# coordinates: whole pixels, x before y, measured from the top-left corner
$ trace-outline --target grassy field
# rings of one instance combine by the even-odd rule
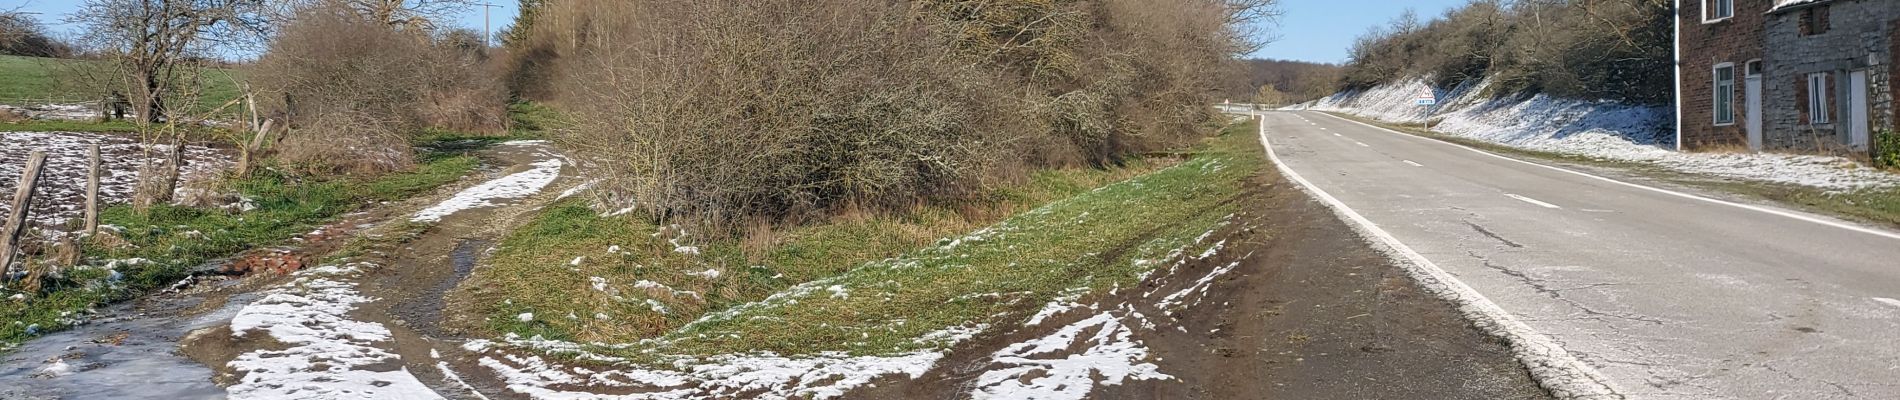
[[[341,178],[326,180],[287,177],[261,170],[257,176],[234,182],[232,187],[254,202],[256,209],[240,213],[169,206],[157,207],[142,215],[125,206],[113,206],[101,214],[102,224],[120,227],[118,235],[132,246],[120,248],[86,247],[86,260],[146,260],[121,264],[117,268],[73,268],[60,279],[50,280],[44,294],[19,300],[0,300],[0,349],[33,337],[32,330],[41,334],[64,327],[76,321],[71,314],[162,288],[187,276],[192,269],[212,259],[228,256],[261,245],[281,243],[338,216],[374,203],[412,197],[460,178],[479,164],[474,157],[451,152],[432,152],[424,155],[425,162],[418,170],[370,179]]]
[[[1772,202],[1807,211],[1894,228],[1900,228],[1900,188],[1893,187],[1852,191],[1835,191],[1797,185],[1756,182],[1743,182],[1681,173],[1647,163],[1605,159],[1517,148],[1490,142],[1427,131],[1417,124],[1394,124],[1341,113],[1328,113],[1333,115],[1402,132],[1441,140],[1518,158],[1539,159],[1587,166],[1609,168],[1663,181],[1668,183],[1710,191],[1740,195],[1752,200]]]
[[[601,216],[577,201],[560,202],[505,240],[456,299],[487,318],[488,330],[585,342],[640,343],[597,350],[636,358],[656,347],[669,354],[713,354],[766,351],[789,355],[834,351],[868,354],[899,352],[932,344],[915,339],[950,327],[1019,322],[1055,297],[1136,285],[1140,275],[1169,256],[1200,251],[1197,238],[1220,225],[1234,210],[1233,203],[1264,164],[1250,124],[1231,127],[1205,144],[1190,160],[1178,163],[1145,163],[1131,169],[1045,171],[1022,185],[993,189],[986,218],[934,207],[902,215],[854,217],[784,232],[768,241],[757,238],[699,242],[632,218]]]
[[[10,56],[0,56],[0,104],[17,105],[29,105],[49,103],[73,103],[97,101],[102,95],[81,89],[78,76],[100,73],[106,66],[99,61]],[[243,80],[242,74],[231,69],[210,69],[203,76],[203,95],[197,106],[200,111],[207,111],[238,97],[239,93],[234,80]]]

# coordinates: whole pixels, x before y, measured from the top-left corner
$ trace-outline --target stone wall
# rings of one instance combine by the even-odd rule
[[[1846,151],[1849,129],[1849,74],[1858,70],[1868,73],[1869,121],[1873,131],[1891,128],[1894,123],[1893,53],[1896,21],[1900,21],[1900,6],[1892,0],[1835,0],[1804,7],[1789,8],[1765,15],[1764,148],[1771,149],[1828,152]],[[1834,118],[1824,124],[1811,124],[1807,114],[1807,78],[1814,73],[1830,74],[1829,110]],[[1808,25],[1809,21],[1824,25],[1824,32]]]

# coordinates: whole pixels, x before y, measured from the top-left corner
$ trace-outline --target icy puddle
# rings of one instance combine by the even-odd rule
[[[55,333],[26,342],[17,349],[0,357],[0,399],[107,399],[140,398],[201,399],[222,397],[226,391],[210,381],[213,371],[177,352],[177,340],[193,331],[222,324],[257,295],[237,295],[216,308],[197,315],[179,315],[161,312],[145,313],[153,310],[197,308],[202,298],[174,298],[143,305],[147,309],[142,310],[129,303],[112,307],[105,313],[106,317],[72,329]]]

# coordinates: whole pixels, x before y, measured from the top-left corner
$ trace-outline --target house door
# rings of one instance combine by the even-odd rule
[[[1850,74],[1849,112],[1849,136],[1848,145],[1855,150],[1867,150],[1870,136],[1868,78],[1866,71],[1855,71]]]
[[[1757,152],[1761,151],[1763,147],[1763,135],[1762,130],[1763,126],[1762,97],[1762,76],[1758,73],[1751,73],[1746,77],[1745,90],[1745,124],[1749,150]]]

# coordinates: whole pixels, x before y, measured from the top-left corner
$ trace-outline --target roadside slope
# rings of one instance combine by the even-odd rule
[[[907,397],[1042,398],[1160,398],[1257,396],[1264,392],[1290,398],[1546,398],[1504,347],[1462,321],[1453,306],[1424,294],[1392,264],[1358,240],[1343,223],[1269,171],[1251,124],[1237,124],[1179,165],[1051,202],[974,232],[799,283],[763,299],[704,311],[685,325],[637,340],[591,343],[562,338],[595,336],[586,332],[650,318],[671,319],[707,294],[670,275],[686,272],[696,280],[771,279],[786,274],[771,264],[671,272],[674,261],[633,263],[617,275],[587,267],[610,259],[655,260],[656,252],[613,246],[543,268],[596,284],[585,293],[545,292],[593,299],[612,311],[508,309],[515,314],[488,317],[492,327],[505,329],[501,339],[468,341],[450,363],[489,395],[540,398],[898,398]],[[516,297],[494,299],[505,308],[534,302]],[[702,251],[682,242],[663,257]],[[638,305],[650,315],[627,315],[621,303]],[[542,320],[600,321],[555,326]]]

